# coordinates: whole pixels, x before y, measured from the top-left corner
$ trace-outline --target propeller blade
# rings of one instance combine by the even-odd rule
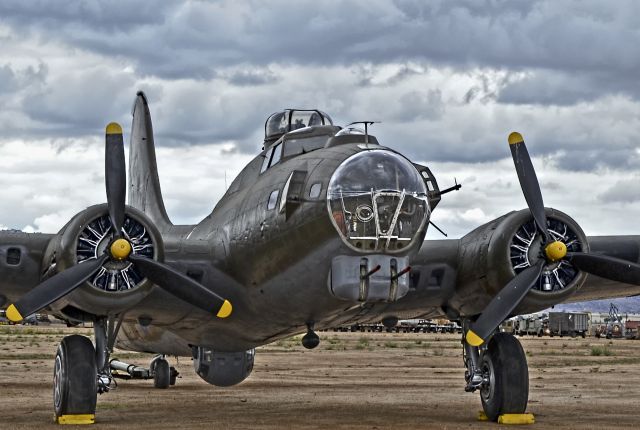
[[[218,318],[226,318],[232,313],[232,306],[229,301],[212,292],[194,280],[176,271],[168,266],[151,259],[131,254],[129,258],[142,274],[161,288],[173,295],[186,302],[207,312],[214,312]]]
[[[590,254],[578,252],[567,253],[566,259],[579,270],[610,280],[618,282],[631,284],[640,285],[640,265],[636,263],[604,255]]]
[[[548,237],[546,217],[542,196],[538,180],[522,135],[516,132],[512,132],[509,136],[508,140],[515,166],[517,174],[526,202],[538,228],[543,237],[545,243]]]
[[[545,264],[545,260],[540,260],[537,264],[526,269],[521,272],[515,277],[497,294],[483,311],[479,318],[471,324],[469,330],[465,336],[468,343],[474,346],[480,346],[494,331],[502,322],[516,307],[522,300],[533,286],[541,274]]]
[[[20,322],[27,316],[32,314],[38,311],[66,295],[81,285],[90,278],[97,272],[109,256],[105,254],[96,260],[80,263],[49,278],[20,298],[16,303],[12,304],[7,308],[6,313],[7,318],[13,322]]]
[[[124,222],[125,216],[126,180],[124,145],[122,130],[121,126],[116,123],[111,123],[106,126],[105,149],[105,174],[106,192],[110,219],[116,235],[119,236]]]

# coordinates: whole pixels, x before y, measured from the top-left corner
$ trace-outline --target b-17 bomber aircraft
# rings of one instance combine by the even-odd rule
[[[545,208],[537,178],[522,136],[513,132],[507,140],[528,208],[506,214],[472,231],[460,239],[424,240],[431,215],[446,193],[460,188],[459,184],[441,191],[430,169],[410,160],[369,133],[369,121],[338,128],[323,111],[289,109],[270,115],[265,124],[264,148],[238,175],[209,216],[196,225],[173,225],[167,216],[159,183],[150,113],[146,96],[139,91],[134,103],[127,186],[122,128],[114,122],[106,127],[105,170],[107,201],[79,212],[55,235],[0,231],[0,302],[10,320],[17,322],[36,312],[46,312],[73,324],[93,322],[96,345],[87,337],[72,334],[61,341],[55,358],[53,402],[56,422],[94,422],[98,394],[110,391],[115,376],[153,379],[157,389],[174,385],[177,371],[168,365],[167,356],[192,356],[196,373],[208,383],[222,387],[240,383],[252,373],[256,347],[305,331],[302,344],[313,349],[320,341],[314,330],[348,324],[382,321],[389,325],[406,318],[448,318],[461,323],[465,378],[460,388],[479,392],[485,415],[496,422],[501,415],[525,413],[528,399],[528,372],[525,354],[516,337],[498,330],[500,323],[512,315],[535,312],[560,303],[640,294],[639,236],[588,237],[571,217],[555,209]],[[110,359],[114,347],[157,354],[147,368]]]

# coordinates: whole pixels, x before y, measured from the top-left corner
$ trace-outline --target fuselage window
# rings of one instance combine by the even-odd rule
[[[268,168],[271,156],[273,152],[273,148],[271,148],[265,153],[265,157],[261,167],[260,173],[263,173]]]
[[[279,192],[279,190],[273,190],[269,197],[267,208],[268,210],[272,210],[276,208]]]
[[[320,195],[322,188],[322,183],[314,183],[311,187],[309,193],[309,197],[312,198],[318,198]]]
[[[434,191],[434,188],[430,177],[427,171],[425,170],[424,169],[421,173],[424,179],[428,189],[428,191]]]

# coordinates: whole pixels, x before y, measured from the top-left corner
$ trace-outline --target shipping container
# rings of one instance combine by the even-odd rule
[[[584,338],[589,329],[589,313],[554,312],[550,312],[549,315],[549,326],[548,326],[551,336],[557,335],[562,336],[567,335],[574,337],[579,335]]]

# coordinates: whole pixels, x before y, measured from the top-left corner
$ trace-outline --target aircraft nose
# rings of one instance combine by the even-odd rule
[[[428,203],[426,186],[418,171],[407,159],[396,153],[386,150],[371,150],[357,153],[346,160],[336,169],[329,183],[328,190],[329,210],[334,225],[345,242],[353,249],[364,252],[400,252],[410,247],[423,231],[430,212]]]

